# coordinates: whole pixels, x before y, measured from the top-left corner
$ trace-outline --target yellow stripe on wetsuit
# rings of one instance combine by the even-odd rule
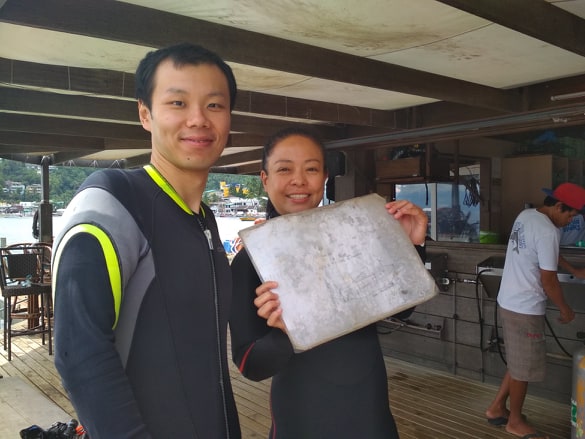
[[[114,247],[108,235],[97,226],[90,224],[78,224],[66,232],[59,245],[63,249],[69,239],[80,233],[86,233],[95,237],[98,241],[102,249],[113,295],[115,315],[115,321],[112,328],[116,327],[119,318],[122,295],[122,284],[120,267],[118,257]],[[57,273],[61,252],[59,251],[56,256],[57,257],[54,264],[55,270],[53,274],[53,291],[55,291]]]
[[[178,194],[172,186],[152,164],[150,164],[143,167],[148,174],[155,182],[170,198],[174,200],[176,204],[180,206],[184,211],[190,215],[194,215],[193,211],[190,209],[184,201]],[[205,216],[205,212],[202,206],[200,210],[204,218]]]

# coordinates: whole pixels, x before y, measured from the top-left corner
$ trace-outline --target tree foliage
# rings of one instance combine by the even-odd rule
[[[244,198],[258,198],[266,195],[259,177],[255,176],[232,174],[210,174],[207,183],[206,190],[220,190],[222,181],[223,182],[229,185],[229,195]]]
[[[26,187],[37,184],[41,184],[41,166],[4,159],[0,159],[0,187],[4,190],[0,191],[0,201],[5,203],[34,202],[41,202],[41,194],[28,192],[20,193],[11,193],[8,188],[12,182],[22,183]],[[79,167],[51,166],[49,170],[49,197],[52,204],[64,208],[70,201],[81,184],[91,173],[96,172],[97,168]],[[220,191],[220,181],[230,185],[230,195],[246,198],[256,198],[265,196],[261,182],[258,176],[253,176],[230,174],[210,174],[207,182],[206,191]],[[240,186],[240,191],[236,192],[236,185]],[[244,194],[243,188],[247,189]]]

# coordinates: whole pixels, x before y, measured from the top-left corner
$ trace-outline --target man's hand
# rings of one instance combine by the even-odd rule
[[[571,270],[571,274],[578,278],[585,279],[585,267],[579,267],[581,268],[574,267],[572,271]]]
[[[559,265],[560,267],[574,276],[578,278],[585,279],[585,267],[576,267],[569,263],[563,256],[559,255]]]
[[[575,318],[575,314],[573,310],[568,306],[561,309],[560,310],[560,315],[558,319],[560,323],[566,324],[570,322]]]

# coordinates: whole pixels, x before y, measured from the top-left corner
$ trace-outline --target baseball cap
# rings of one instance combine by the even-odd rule
[[[559,185],[553,190],[544,188],[542,189],[544,193],[572,208],[582,212],[585,211],[585,188],[576,184],[567,182]]]

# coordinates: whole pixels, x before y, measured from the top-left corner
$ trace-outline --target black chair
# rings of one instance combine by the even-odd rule
[[[41,334],[43,346],[48,341],[49,354],[52,354],[51,306],[52,302],[50,278],[47,274],[45,263],[49,249],[45,245],[25,244],[19,244],[0,249],[0,286],[4,302],[4,349],[8,351],[8,360],[11,361],[12,354],[11,343],[13,337],[25,335]],[[26,319],[27,323],[15,328],[12,323],[16,319],[20,320]]]

